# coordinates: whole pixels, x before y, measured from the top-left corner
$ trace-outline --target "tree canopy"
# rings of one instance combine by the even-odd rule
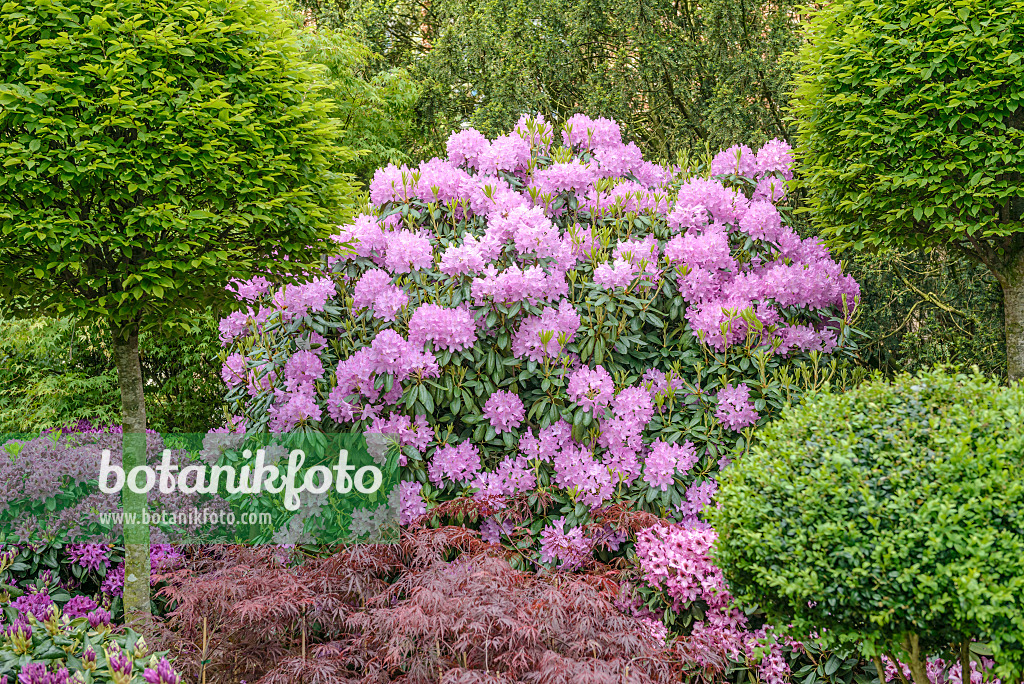
[[[319,95],[318,69],[304,59],[295,29],[274,7],[259,0],[172,0],[13,0],[0,6],[0,209],[0,287],[7,308],[26,313],[68,315],[102,321],[108,329],[121,397],[124,470],[145,463],[147,422],[139,350],[139,331],[191,325],[195,314],[231,298],[225,287],[234,279],[286,278],[325,253],[330,230],[342,216],[351,185],[338,166],[354,155],[339,144],[340,126],[330,115],[333,106]],[[126,555],[125,612],[131,618],[146,618],[150,607],[149,527],[129,520],[146,509],[146,496],[122,490]]]
[[[959,0],[941,5],[923,0],[841,0],[822,7],[811,20],[808,42],[801,53],[793,103],[803,172],[813,218],[823,233],[861,248],[895,245],[910,247],[947,245],[986,265],[1003,287],[1009,377],[1024,377],[1024,65],[1024,3],[1019,0]]]
[[[1024,386],[1005,388],[979,374],[968,376],[932,371],[867,382],[843,394],[814,392],[761,432],[751,450],[721,474],[717,508],[710,517],[719,536],[716,557],[737,600],[763,608],[774,625],[787,625],[797,639],[813,634],[826,643],[855,645],[865,656],[896,658],[909,665],[915,684],[930,684],[926,671],[927,655],[937,655],[970,671],[971,650],[992,647],[1002,681],[1017,681],[1024,663],[1024,626],[1021,621],[1021,589],[1024,584],[1024,535],[1016,521],[1024,504],[1024,483],[1015,475],[1024,465]]]
[[[407,0],[301,0],[322,25],[345,26],[372,48],[380,74],[406,68],[423,82],[417,106],[425,155],[439,154],[448,135],[466,123],[491,136],[509,130],[523,113],[567,118],[578,112],[615,119],[653,158],[674,159],[680,151],[724,148],[736,142],[758,145],[773,137],[788,137],[782,110],[792,66],[786,54],[799,46],[795,6],[790,0],[712,0],[706,3],[620,0],[491,0],[444,0],[424,4]]]
[[[55,2],[21,0],[3,5],[0,39],[0,219],[0,288],[22,309],[97,315],[115,322],[142,322],[148,327],[187,320],[188,311],[224,297],[228,281],[260,272],[279,273],[314,256],[345,203],[348,181],[335,170],[352,153],[337,144],[339,125],[327,116],[328,104],[317,96],[316,72],[299,55],[299,43],[286,22],[257,1],[237,0],[209,3],[186,0],[167,5],[149,0],[70,0]]]

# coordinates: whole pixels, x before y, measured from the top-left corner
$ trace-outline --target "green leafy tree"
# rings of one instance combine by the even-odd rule
[[[147,422],[139,350],[140,331],[151,328],[193,328],[195,313],[224,302],[229,281],[262,273],[273,279],[285,278],[322,254],[328,233],[341,214],[351,186],[336,168],[353,155],[338,143],[341,129],[318,92],[317,70],[301,58],[298,37],[277,9],[258,0],[171,0],[13,0],[0,7],[0,205],[0,285],[8,307],[26,313],[47,313],[100,320],[110,332],[109,347],[117,372],[125,439],[124,468],[144,463]],[[127,616],[143,617],[149,613],[148,526],[125,525]],[[125,489],[121,499],[127,516],[143,511],[146,499]]]
[[[797,138],[802,151],[802,168],[814,218],[824,233],[863,249],[891,245],[914,248],[940,246],[956,249],[989,268],[1003,290],[1008,374],[1011,379],[1024,377],[1024,74],[1024,0],[960,0],[939,4],[925,0],[841,0],[829,3],[811,19],[809,41],[801,53],[793,107],[798,120]]]
[[[410,143],[422,135],[415,121],[415,108],[421,89],[406,67],[377,71],[371,69],[375,56],[367,46],[348,33],[320,26],[308,28],[301,33],[304,56],[310,61],[325,66],[323,78],[326,83],[326,93],[335,106],[334,114],[344,125],[342,142],[355,151],[357,155],[342,167],[364,183],[369,182],[375,170],[390,163],[416,163],[409,150],[416,146]]]
[[[865,656],[874,658],[882,679],[881,655],[908,665],[916,684],[931,684],[925,666],[929,655],[960,663],[966,673],[979,654],[994,655],[999,678],[1018,682],[1024,663],[1024,538],[1019,518],[1024,508],[1024,481],[1018,475],[1024,467],[1024,385],[1016,384],[1007,389],[977,373],[969,376],[932,371],[868,382],[844,394],[815,392],[762,431],[748,453],[723,472],[712,522],[718,534],[716,558],[738,603],[763,607],[776,625],[787,625],[798,638],[814,634],[828,645],[856,645]]]
[[[524,112],[566,117],[577,112],[612,118],[653,158],[674,159],[680,151],[715,149],[740,142],[757,145],[773,137],[789,136],[782,113],[792,66],[787,54],[800,45],[795,1],[711,0],[702,3],[661,0],[440,0],[424,3],[401,0],[299,0],[321,24],[348,27],[375,53],[374,62],[383,73],[404,67],[423,81],[417,109],[423,132],[419,151],[424,157],[443,153],[443,142],[465,122],[491,136],[507,132]]]

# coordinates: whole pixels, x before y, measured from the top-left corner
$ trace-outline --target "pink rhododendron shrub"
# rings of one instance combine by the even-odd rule
[[[853,350],[848,324],[860,289],[817,239],[801,239],[786,222],[785,181],[792,177],[790,148],[775,140],[760,150],[728,149],[698,169],[669,169],[647,161],[612,121],[575,115],[558,131],[541,117],[521,120],[512,132],[491,141],[472,129],[453,134],[446,158],[378,170],[369,188],[370,206],[335,236],[339,249],[307,283],[274,288],[262,281],[236,284],[241,308],[221,322],[228,400],[249,430],[367,431],[396,435],[403,449],[402,517],[408,523],[446,501],[465,496],[487,509],[481,526],[488,538],[524,550],[518,563],[574,568],[601,554],[623,553],[621,531],[589,532],[595,512],[620,504],[673,520],[695,520],[715,494],[717,471],[782,404],[825,382],[844,383],[843,357]],[[512,516],[512,500],[525,500],[530,514]]]

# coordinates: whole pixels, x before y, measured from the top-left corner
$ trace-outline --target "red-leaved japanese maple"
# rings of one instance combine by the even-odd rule
[[[613,604],[619,592],[618,571],[597,565],[585,574],[537,574],[513,569],[502,547],[481,542],[478,533],[458,526],[407,532],[399,544],[353,546],[327,558],[311,558],[297,564],[278,548],[218,547],[194,553],[189,569],[173,577],[163,592],[175,609],[162,620],[163,639],[188,677],[211,684],[251,682],[262,684],[330,684],[343,682],[468,683],[526,682],[549,684],[577,682],[640,683],[679,681],[681,654],[657,639],[643,622],[624,614]]]

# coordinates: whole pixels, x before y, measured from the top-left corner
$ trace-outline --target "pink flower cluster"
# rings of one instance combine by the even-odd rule
[[[331,418],[342,423],[377,414],[381,407],[374,405],[380,398],[387,404],[395,404],[403,393],[402,382],[410,378],[424,379],[437,377],[440,372],[434,355],[423,351],[422,346],[410,342],[392,329],[385,329],[378,333],[370,345],[361,349],[351,356],[339,362],[335,374],[337,382],[327,398],[326,404]],[[376,387],[375,378],[381,375],[390,375],[393,379],[392,389],[382,395],[380,389]],[[371,405],[360,406],[367,399]]]
[[[394,322],[401,309],[408,304],[408,296],[404,291],[392,284],[392,276],[381,269],[371,269],[365,273],[355,285],[353,296],[353,312],[369,307],[373,309],[374,316],[388,322]]]
[[[414,482],[402,481],[399,485],[399,499],[400,503],[399,512],[399,523],[406,526],[427,512],[426,505],[422,497],[422,484],[418,482]]]
[[[425,416],[417,415],[414,419],[398,413],[394,413],[386,419],[380,416],[373,416],[372,425],[365,431],[369,434],[381,434],[396,438],[401,447],[409,446],[421,451],[425,450],[434,438],[434,433]],[[404,453],[399,457],[400,465],[406,465],[406,457]]]
[[[541,533],[541,549],[540,553],[541,561],[547,563],[556,563],[561,569],[568,570],[578,567],[590,559],[593,549],[593,542],[583,534],[583,530],[577,527],[566,531],[564,517],[554,520],[552,525],[546,526]]]
[[[109,549],[106,545],[95,543],[84,543],[78,544],[72,543],[65,546],[65,551],[72,562],[89,571],[98,571],[100,567],[108,568],[110,564],[109,557]]]
[[[512,350],[514,354],[535,361],[541,361],[545,358],[554,358],[559,356],[566,345],[572,342],[581,324],[580,317],[569,300],[562,300],[557,308],[545,307],[539,316],[531,316],[522,322],[512,341]]]
[[[694,466],[698,459],[694,445],[688,441],[681,445],[667,443],[657,439],[652,445],[650,453],[645,459],[644,472],[644,479],[651,487],[666,491],[677,473],[684,473]]]
[[[483,414],[497,434],[511,431],[520,426],[525,417],[525,409],[522,401],[517,394],[504,390],[498,390],[489,396],[483,407]]]
[[[319,421],[322,415],[321,409],[316,399],[315,382],[323,377],[324,369],[318,354],[308,350],[299,350],[284,365],[284,388],[275,388],[276,402],[268,409],[271,417],[270,430],[274,432],[284,432],[308,421]]]
[[[744,340],[750,332],[755,332],[762,343],[770,340],[769,334],[782,340],[784,354],[794,347],[803,351],[816,348],[829,353],[835,345],[835,334],[822,324],[799,326],[799,333],[788,332],[790,327],[779,315],[779,308],[798,307],[812,311],[832,309],[845,315],[852,312],[860,288],[852,277],[845,275],[816,238],[801,240],[790,227],[783,225],[777,209],[767,198],[749,199],[718,181],[696,178],[683,183],[666,222],[685,231],[671,238],[665,246],[665,257],[677,270],[676,281],[681,295],[690,303],[685,315],[695,333],[719,351]],[[745,236],[762,244],[766,256],[742,264],[733,256],[731,242],[733,235]],[[743,314],[746,310],[755,315],[760,327],[753,330]]]
[[[745,384],[741,383],[735,386],[727,384],[719,390],[716,396],[717,404],[715,416],[722,424],[732,430],[739,430],[755,423],[760,417],[750,400],[749,393],[749,387]]]
[[[464,484],[474,480],[480,471],[481,463],[478,449],[470,442],[466,441],[456,445],[448,445],[442,446],[435,450],[433,457],[428,467],[428,474],[430,481],[439,486],[443,486],[446,480]]]
[[[783,643],[795,648],[796,643],[777,639],[769,629],[750,630],[744,613],[730,606],[731,596],[722,572],[711,560],[710,553],[717,536],[713,529],[703,523],[660,525],[647,529],[637,534],[636,551],[645,582],[662,590],[673,602],[673,610],[683,610],[696,600],[704,601],[708,608],[704,620],[694,623],[689,641],[690,651],[699,666],[714,668],[717,660],[749,661],[754,664],[760,680],[772,684],[782,684],[789,679],[789,666],[782,654]]]
[[[567,396],[581,407],[595,411],[602,409],[609,404],[614,394],[614,385],[611,377],[601,365],[593,369],[584,366],[570,375],[567,387]]]
[[[414,311],[409,321],[409,343],[419,345],[430,343],[434,350],[460,351],[472,347],[477,338],[475,321],[471,312],[466,308],[445,308],[435,304],[424,304]]]

